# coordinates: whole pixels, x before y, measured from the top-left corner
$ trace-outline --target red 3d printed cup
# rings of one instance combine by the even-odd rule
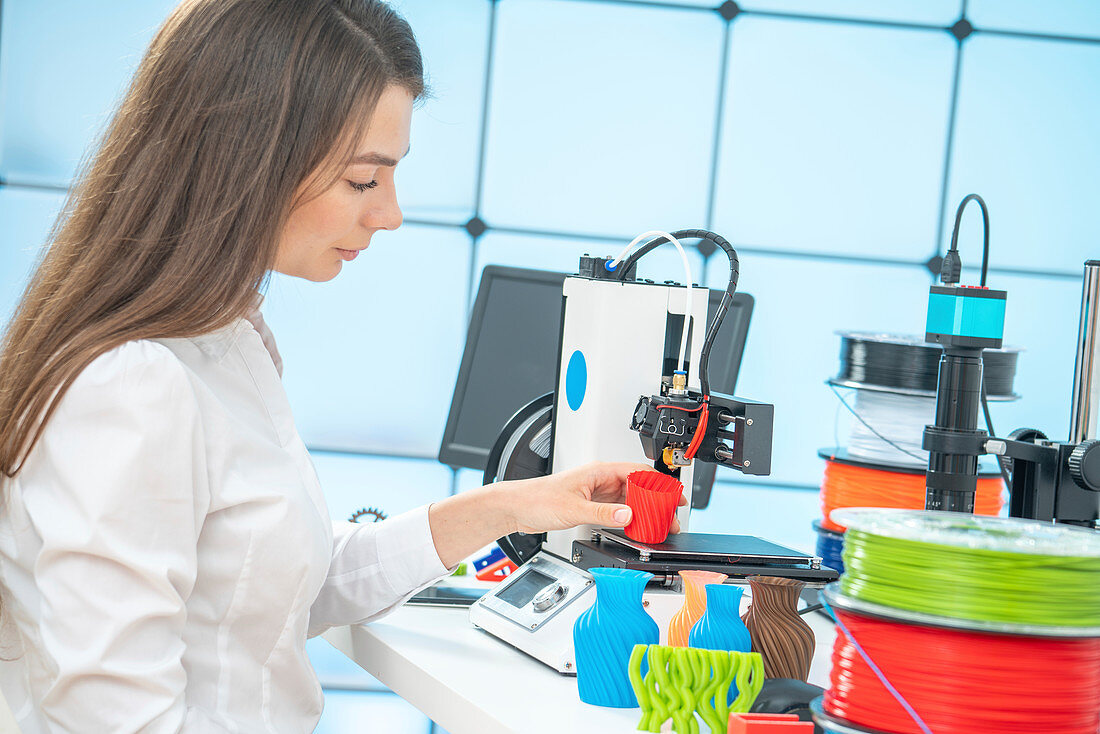
[[[674,478],[656,471],[637,471],[628,475],[628,485],[625,503],[632,509],[632,520],[624,529],[626,535],[636,541],[649,544],[661,543],[667,538],[678,503],[683,491],[683,484]]]

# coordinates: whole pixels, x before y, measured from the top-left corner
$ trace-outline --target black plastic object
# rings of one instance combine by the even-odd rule
[[[653,395],[639,398],[629,427],[640,434],[643,451],[648,459],[654,462],[655,470],[678,477],[679,469],[672,473],[663,462],[663,451],[672,443],[683,450],[690,443],[698,428],[704,403],[698,395],[680,397],[672,396]]]
[[[608,270],[607,265],[614,259],[610,257],[595,257],[585,254],[580,258],[578,274],[582,277],[607,280],[634,281],[636,277],[636,264],[630,265],[628,271],[624,274],[620,273],[619,267],[624,267],[622,262],[612,270]]]
[[[438,456],[440,463],[484,471],[490,449],[501,433],[501,427],[519,410],[541,395],[554,390],[562,312],[562,288],[566,273],[488,265],[483,272],[476,299],[472,309],[465,344]]]
[[[710,397],[710,417],[705,435],[700,445],[698,456],[712,462],[733,468],[745,474],[763,476],[770,475],[774,411],[774,405],[712,393]],[[722,416],[726,417],[731,422],[725,423]]]
[[[1068,460],[1068,467],[1070,475],[1074,482],[1082,488],[1093,491],[1100,492],[1100,441],[1093,439],[1078,444],[1072,451]]]
[[[794,714],[798,716],[800,721],[813,721],[810,709],[810,701],[824,694],[824,689],[800,680],[781,678],[771,678],[766,680],[751,710],[754,713]],[[815,725],[815,733],[823,730]]]
[[[932,395],[936,393],[940,360],[943,350],[941,346],[914,335],[909,335],[848,331],[840,331],[840,366],[837,376],[828,382],[843,387],[865,387]],[[1020,349],[1013,347],[1004,347],[999,349],[986,349],[983,353],[984,370],[983,377],[987,393],[991,400],[1016,399],[1014,383]]]
[[[927,487],[925,509],[973,513],[977,480],[978,452],[952,445],[959,439],[982,440],[988,433],[977,428],[980,405],[982,377],[981,349],[947,347],[941,359],[936,403],[935,424],[926,426],[922,446],[930,454],[925,483]]]
[[[835,569],[812,565],[814,557],[754,536],[748,536],[690,533],[670,534],[664,543],[649,545],[632,542],[621,530],[605,529],[596,533],[592,540],[573,540],[571,563],[583,570],[598,567],[615,567],[649,572],[657,576],[674,577],[680,570],[691,569],[723,573],[732,578],[744,579],[754,575],[777,576],[796,579],[808,584],[823,585],[837,580],[838,574]]]
[[[1026,442],[1045,441],[1050,440],[1045,433],[1038,429],[1027,427],[1023,427],[1013,431],[1008,435],[1009,440]]]
[[[739,257],[729,241],[720,235],[706,230],[696,229],[685,229],[669,233],[678,240],[699,239],[714,247],[721,249],[727,256],[729,261],[729,277],[727,286],[716,311],[709,315],[706,333],[700,352],[698,374],[702,395],[711,395],[709,364],[710,354],[716,338],[724,322],[728,310],[734,305],[739,274]],[[630,268],[642,257],[668,240],[663,236],[658,236],[634,251],[622,264],[624,268],[621,276],[624,280],[631,272]]]
[[[490,451],[483,477],[483,483],[488,484],[500,481],[519,480],[543,476],[550,473],[549,460],[550,428],[553,393],[546,393],[519,410],[505,425]],[[534,534],[514,533],[498,539],[497,544],[511,561],[517,565],[521,565],[540,551],[546,533]]]
[[[456,587],[435,585],[427,588],[415,594],[406,601],[405,605],[422,606],[469,607],[486,593],[486,589],[478,587]]]
[[[766,476],[770,473],[774,405],[744,400],[712,392],[708,406],[708,418],[695,458],[699,460],[696,465],[711,463],[727,466],[746,474]],[[661,459],[666,448],[682,450],[689,444],[699,423],[703,401],[698,393],[690,392],[686,397],[680,398],[658,395],[640,396],[629,426],[639,433],[642,446],[647,458],[655,462],[655,468],[668,474]]]
[[[1075,444],[1050,441],[1044,433],[1034,428],[1022,428],[1012,432],[1004,443],[1004,455],[1010,459],[1011,477],[1009,508],[1009,516],[1048,521],[1052,520],[1087,527],[1096,527],[1100,512],[1100,478],[1100,446],[1095,439]]]

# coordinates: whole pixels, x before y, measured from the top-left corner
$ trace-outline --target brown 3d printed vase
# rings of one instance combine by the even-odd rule
[[[684,602],[682,607],[671,619],[668,628],[668,646],[687,647],[690,630],[706,610],[706,584],[722,584],[728,577],[724,574],[698,570],[683,570],[679,572],[683,582]]]
[[[751,635],[753,652],[759,652],[763,659],[766,678],[788,678],[807,681],[816,640],[813,631],[797,612],[797,602],[804,584],[796,580],[776,577],[750,576],[749,580],[752,592],[752,599],[750,607],[742,618]]]

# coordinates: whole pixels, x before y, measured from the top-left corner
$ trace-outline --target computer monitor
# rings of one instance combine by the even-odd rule
[[[566,273],[490,265],[484,269],[470,320],[465,347],[439,454],[440,463],[484,471],[489,452],[506,422],[521,408],[555,388],[562,313],[562,288]],[[713,344],[709,363],[710,383],[714,391],[733,395],[754,302],[750,294],[736,294]],[[697,461],[694,475],[692,507],[701,508],[708,504],[716,470],[714,464]],[[711,289],[708,310],[708,324],[715,315],[723,292]]]

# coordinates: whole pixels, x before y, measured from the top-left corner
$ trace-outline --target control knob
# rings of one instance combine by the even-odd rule
[[[558,583],[538,594],[533,600],[533,610],[538,613],[544,612],[550,609],[563,599],[568,591],[568,587],[560,583]]]
[[[1080,487],[1100,493],[1100,440],[1092,439],[1078,444],[1072,451],[1068,460],[1069,473],[1074,482]]]

